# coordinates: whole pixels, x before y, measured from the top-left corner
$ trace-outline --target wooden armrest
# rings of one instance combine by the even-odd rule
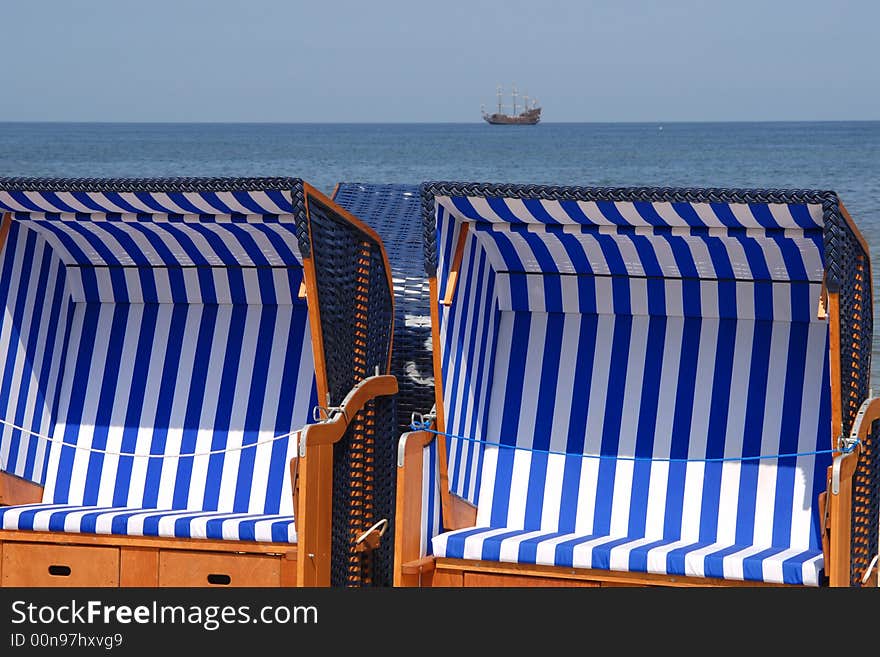
[[[347,394],[335,415],[331,418],[315,424],[307,425],[302,432],[300,442],[300,456],[304,456],[306,447],[311,446],[333,444],[340,440],[347,429],[349,423],[364,407],[368,402],[379,396],[390,395],[398,392],[398,385],[396,377],[392,375],[376,375],[365,379],[359,383]]]
[[[873,423],[880,418],[880,398],[872,398],[864,401],[854,421],[850,434],[834,457],[832,465],[828,469],[827,479],[828,491],[824,498],[825,506],[824,510],[825,514],[823,544],[824,565],[830,586],[850,586],[852,577],[852,539],[854,492],[853,478],[859,463],[859,455]]]
[[[403,434],[398,443],[398,463],[396,483],[394,557],[394,586],[418,586],[422,585],[421,574],[426,571],[417,564],[422,563],[421,550],[423,528],[422,521],[423,449],[434,440],[434,433],[415,430]],[[411,566],[404,570],[404,564]]]
[[[398,444],[398,451],[397,464],[398,468],[403,468],[406,464],[408,455],[413,455],[420,454],[421,450],[434,440],[434,434],[426,431],[420,431],[416,430],[402,434]]]
[[[859,449],[857,448],[851,452],[838,454],[834,458],[833,463],[830,468],[831,474],[831,482],[830,493],[835,496],[839,494],[841,486],[841,481],[851,480],[857,470]]]
[[[858,454],[874,422],[880,419],[880,398],[875,397],[865,400],[862,404],[853,423],[849,438],[850,443],[856,445],[852,451],[839,454],[835,456],[831,469],[831,493],[835,495],[839,494],[841,480],[848,480],[852,478],[858,465]]]
[[[0,506],[12,505],[29,504],[41,502],[43,497],[43,487],[36,483],[9,473],[0,471]]]

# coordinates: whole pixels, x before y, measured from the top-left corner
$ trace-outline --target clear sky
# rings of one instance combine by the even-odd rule
[[[480,106],[494,107],[496,86],[516,86],[539,100],[547,121],[880,120],[880,0],[447,0],[309,0],[0,0],[0,24],[4,61],[0,68],[0,121],[478,122]]]

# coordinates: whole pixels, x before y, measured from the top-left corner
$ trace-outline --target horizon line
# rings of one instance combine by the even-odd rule
[[[149,125],[153,124],[184,125],[400,125],[487,125],[483,120],[453,121],[314,121],[310,120],[298,121],[216,120],[189,121],[181,120],[68,120],[52,119],[36,120],[0,119],[0,124],[132,124]],[[875,119],[693,119],[604,121],[600,120],[586,121],[551,121],[543,120],[538,124],[565,125],[650,125],[699,124],[760,123],[873,123],[880,122],[880,118]]]

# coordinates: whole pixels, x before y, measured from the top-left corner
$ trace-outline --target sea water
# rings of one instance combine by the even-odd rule
[[[0,176],[101,177],[230,176],[288,176],[301,178],[329,195],[338,182],[417,183],[428,180],[604,186],[675,186],[821,189],[836,191],[870,245],[876,269],[880,264],[880,121],[858,122],[607,123],[544,123],[534,126],[491,126],[482,122],[449,124],[256,124],[0,123]],[[880,324],[875,320],[872,385],[880,393]],[[875,276],[875,307],[880,311],[879,276]]]

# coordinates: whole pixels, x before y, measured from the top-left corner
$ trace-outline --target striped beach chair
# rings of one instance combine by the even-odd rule
[[[388,375],[393,317],[390,274],[379,236],[302,180],[286,178],[161,179],[0,179],[0,304],[0,534],[0,583],[6,586],[280,586],[365,585],[390,582],[392,572],[377,568],[372,554],[380,521],[372,512],[376,444],[393,443],[395,378]]]
[[[396,584],[453,586],[598,585],[761,585],[840,586],[876,584],[880,465],[875,425],[880,406],[869,394],[872,319],[871,268],[867,246],[835,192],[807,190],[623,189],[430,182],[423,185],[426,269],[430,279],[435,352],[436,410],[402,438],[399,446]]]

